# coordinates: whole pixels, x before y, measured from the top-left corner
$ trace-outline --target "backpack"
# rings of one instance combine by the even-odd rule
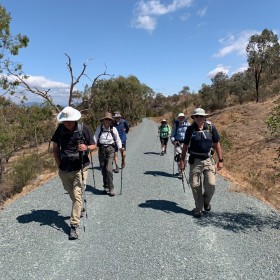
[[[60,129],[60,135],[58,145],[60,149],[61,145],[61,140],[63,136],[64,135],[71,134],[73,133],[76,140],[79,141],[85,141],[83,134],[83,123],[78,123],[75,131],[73,132],[67,132],[63,130],[63,124],[61,123],[56,127]],[[50,147],[51,139],[49,142],[48,150],[50,151]]]
[[[110,125],[110,129],[109,133],[110,132],[114,142],[114,143],[111,145],[116,146],[116,141],[115,136],[113,132],[113,126],[114,128],[113,124]],[[100,131],[97,142],[97,147],[100,147],[101,145],[99,141],[100,137],[104,130],[103,129],[103,125],[101,125],[100,130]]]

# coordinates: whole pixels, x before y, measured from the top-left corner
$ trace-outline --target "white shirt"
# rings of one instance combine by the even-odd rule
[[[107,130],[104,126],[104,125],[99,125],[96,130],[93,138],[95,143],[99,142],[97,141],[99,140],[100,144],[105,145],[110,145],[114,143],[114,140],[112,135],[110,131],[110,126]],[[119,134],[116,128],[114,126],[113,129],[113,133],[115,138],[116,144],[119,149],[122,148],[122,143],[120,139]],[[104,127],[99,139],[99,136],[101,130],[101,126]]]

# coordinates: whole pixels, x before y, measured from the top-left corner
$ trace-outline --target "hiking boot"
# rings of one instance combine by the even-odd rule
[[[179,172],[178,177],[178,179],[182,179],[183,177],[183,176],[182,172]]]
[[[198,210],[194,210],[193,217],[196,218],[201,218],[202,214],[202,211]]]
[[[78,230],[78,225],[71,225],[69,236],[69,240],[74,240],[78,239],[77,228]]]
[[[114,189],[114,187],[110,188],[109,192],[109,196],[115,196],[116,195]]]
[[[208,204],[204,204],[204,210],[208,212],[211,210],[211,204],[210,203]]]
[[[164,154],[163,150],[160,154],[162,157]]]
[[[168,152],[165,150],[164,153],[165,154]]]
[[[117,165],[115,170],[114,168],[114,173],[119,173],[119,167]]]
[[[109,192],[109,188],[110,187],[104,186],[104,192],[103,190],[104,194],[108,194]]]
[[[85,212],[87,211],[83,208],[81,211],[80,218],[82,218],[83,217]]]
[[[125,166],[125,160],[126,159],[122,158],[122,162],[121,167],[124,168]]]

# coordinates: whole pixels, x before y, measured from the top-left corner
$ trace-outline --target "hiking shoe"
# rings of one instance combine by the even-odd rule
[[[119,173],[119,167],[117,166],[115,170],[114,168],[114,173]]]
[[[125,166],[125,160],[126,159],[122,158],[122,162],[121,167],[124,168]]]
[[[211,204],[204,204],[204,210],[208,212],[211,210]]]
[[[193,217],[196,218],[201,218],[202,214],[202,211],[198,210],[195,210],[193,214]]]
[[[74,240],[78,239],[77,228],[78,230],[78,225],[71,225],[69,236],[69,240]]]
[[[181,171],[178,175],[178,179],[182,179],[183,177],[183,175]]]
[[[115,196],[116,195],[114,189],[114,187],[110,188],[109,192],[109,196]]]
[[[109,188],[110,187],[104,186],[104,192],[103,190],[104,194],[108,194],[109,192]]]
[[[83,217],[86,210],[83,208],[81,211],[80,218],[82,218]]]
[[[163,150],[160,154],[162,157],[164,154]]]
[[[165,154],[168,152],[165,150],[164,153]]]

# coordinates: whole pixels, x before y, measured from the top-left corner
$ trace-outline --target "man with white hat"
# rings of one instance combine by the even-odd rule
[[[174,145],[174,160],[177,162],[178,166],[178,178],[181,179],[183,175],[180,168],[179,169],[179,164],[180,158],[182,151],[184,141],[185,133],[189,125],[190,125],[184,113],[179,113],[177,117],[177,119],[174,123],[172,130],[171,137],[172,144]]]
[[[82,186],[86,186],[86,182],[89,163],[88,152],[94,150],[96,147],[93,140],[91,132],[87,126],[77,122],[81,117],[81,113],[77,110],[67,105],[57,116],[57,119],[60,124],[52,137],[54,158],[59,169],[59,176],[63,184],[64,189],[68,192],[72,201],[72,210],[70,220],[70,225],[71,227],[68,239],[73,240],[78,238],[77,230],[79,226],[80,220],[82,213],[83,200],[82,193],[83,193]]]
[[[196,208],[195,207],[193,217],[200,218],[203,213],[203,207],[205,211],[211,211],[211,206],[210,202],[215,191],[216,177],[216,168],[214,160],[212,156],[211,149],[213,146],[218,158],[217,166],[217,170],[221,170],[223,166],[222,149],[219,141],[220,137],[216,128],[212,123],[206,120],[206,115],[205,110],[201,108],[197,108],[193,112],[191,116],[194,121],[192,125],[187,129],[180,161],[180,166],[181,170],[185,170],[185,159],[187,151],[189,152],[190,156],[189,155],[190,172],[189,179],[192,190]],[[202,174],[203,176],[203,183],[202,180]]]

